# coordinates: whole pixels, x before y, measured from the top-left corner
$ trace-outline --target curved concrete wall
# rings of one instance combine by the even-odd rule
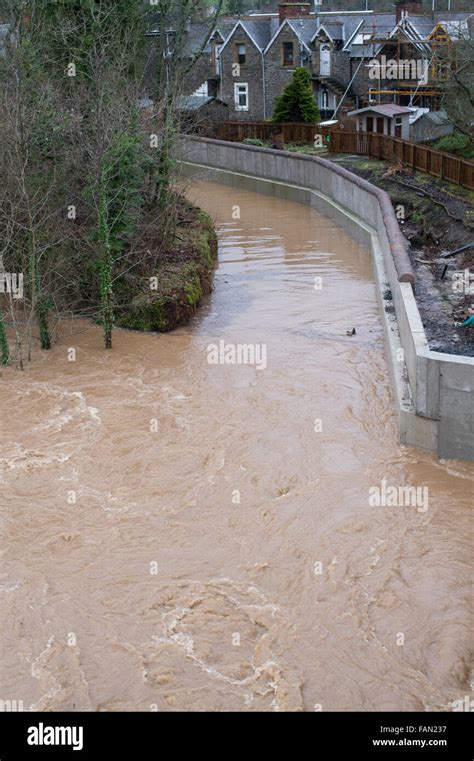
[[[434,451],[441,457],[474,460],[474,359],[430,351],[413,293],[414,275],[408,255],[406,242],[401,233],[388,195],[380,189],[342,168],[321,158],[202,138],[184,138],[179,141],[178,158],[186,174],[211,170],[214,180],[310,204],[344,224],[354,236],[368,245],[371,250],[387,342],[388,354],[399,417],[400,439],[404,443]],[[394,313],[386,309],[387,301],[382,295],[389,287],[392,294]]]

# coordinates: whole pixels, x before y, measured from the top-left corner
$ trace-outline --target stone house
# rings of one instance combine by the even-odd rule
[[[266,119],[269,115],[266,110],[266,77],[264,56],[263,52],[269,40],[270,24],[264,24],[260,21],[239,19],[228,37],[219,50],[220,71],[219,94],[221,99],[229,104],[230,118],[237,119],[258,121]]]
[[[375,103],[393,103],[403,106],[439,108],[437,81],[442,76],[441,65],[435,63],[437,50],[448,50],[444,42],[454,43],[467,32],[472,37],[474,14],[467,12],[449,12],[421,13],[421,0],[395,0],[395,13],[380,13],[372,11],[319,11],[320,5],[312,6],[310,2],[280,3],[278,13],[261,13],[221,19],[214,33],[209,36],[203,53],[186,82],[186,94],[217,97],[228,106],[228,120],[258,121],[271,119],[275,99],[289,82],[296,67],[305,66],[310,72],[314,96],[320,110],[322,119],[329,119]],[[189,56],[203,44],[204,25],[193,25],[187,47],[182,54]],[[399,67],[394,76],[393,63],[395,59],[408,65]]]

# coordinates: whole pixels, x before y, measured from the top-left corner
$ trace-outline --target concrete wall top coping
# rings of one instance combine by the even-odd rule
[[[415,276],[408,253],[408,245],[400,230],[389,195],[383,190],[332,162],[316,156],[304,155],[292,152],[261,147],[235,142],[231,142],[195,136],[186,136],[187,140],[216,145],[220,145],[246,151],[287,157],[297,160],[315,163],[342,177],[362,190],[376,196],[378,200],[399,282],[415,283]]]
[[[417,349],[418,356],[422,356],[431,360],[435,360],[439,362],[445,362],[459,364],[474,368],[474,357],[464,355],[450,354],[440,352],[436,352],[425,348]]]

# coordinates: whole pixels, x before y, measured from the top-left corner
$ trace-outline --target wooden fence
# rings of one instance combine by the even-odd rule
[[[375,133],[357,132],[351,132],[340,130],[336,130],[331,133],[330,148],[331,152],[361,154],[384,160],[394,161],[399,160],[403,165],[426,173],[469,189],[474,190],[474,162],[422,145],[401,139]]]
[[[275,124],[266,122],[223,121],[208,124],[203,132],[206,136],[223,140],[241,142],[247,139],[258,139],[266,142],[278,139],[284,143],[307,144],[313,145],[317,134],[322,135],[325,144],[331,152],[361,154],[384,160],[399,160],[403,165],[419,170],[474,191],[474,162],[419,144],[393,137],[379,134],[335,129],[334,127],[322,128],[317,125],[302,123],[293,123]]]
[[[270,141],[278,137],[285,143],[308,144],[314,144],[316,134],[326,135],[328,130],[323,130],[316,125],[305,123],[290,123],[276,124],[265,122],[225,121],[209,124],[206,129],[206,134],[217,139],[241,142],[246,139],[258,139],[264,141]]]

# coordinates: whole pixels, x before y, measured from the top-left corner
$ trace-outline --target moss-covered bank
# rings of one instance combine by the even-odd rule
[[[179,198],[178,223],[174,240],[164,248],[158,246],[150,231],[147,242],[153,262],[153,267],[141,267],[141,274],[126,274],[118,284],[119,303],[126,305],[117,309],[116,326],[135,330],[167,332],[187,323],[195,312],[202,298],[212,290],[213,272],[216,266],[218,243],[212,220],[207,214],[184,199]],[[147,269],[147,275],[143,276],[143,269]]]

